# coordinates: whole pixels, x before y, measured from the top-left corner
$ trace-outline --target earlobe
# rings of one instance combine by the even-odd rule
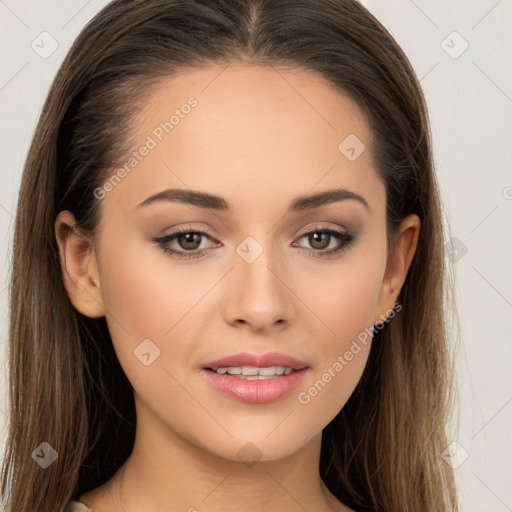
[[[93,318],[104,316],[104,306],[94,245],[89,237],[80,232],[76,227],[76,221],[73,214],[69,211],[61,211],[57,217],[55,224],[55,234],[58,246],[64,284],[71,302],[75,308],[84,315]]]
[[[410,215],[403,221],[391,252],[388,258],[386,269],[381,288],[377,307],[375,312],[374,323],[379,324],[384,323],[386,319],[390,314],[406,279],[407,273],[416,251],[421,225],[420,218],[416,215]]]

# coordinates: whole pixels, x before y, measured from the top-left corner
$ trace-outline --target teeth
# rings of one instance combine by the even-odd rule
[[[228,375],[240,376],[240,378],[246,378],[250,380],[261,380],[281,375],[287,375],[294,371],[290,368],[279,366],[263,367],[263,368],[248,366],[243,366],[241,367],[222,367],[217,369],[215,372],[222,375],[227,373]]]

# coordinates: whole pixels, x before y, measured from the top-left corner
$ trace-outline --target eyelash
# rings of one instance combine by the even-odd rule
[[[190,259],[200,257],[202,253],[208,249],[194,252],[188,251],[184,252],[169,248],[167,244],[182,234],[198,234],[212,240],[213,236],[206,231],[190,229],[191,228],[180,228],[169,234],[163,237],[154,237],[150,239],[165,252],[163,253],[186,259]],[[326,257],[345,250],[349,248],[354,243],[356,236],[352,233],[348,231],[342,231],[331,228],[316,228],[302,234],[299,239],[314,233],[325,233],[331,235],[343,244],[336,248],[327,250],[319,250],[304,248],[308,254],[322,257]]]

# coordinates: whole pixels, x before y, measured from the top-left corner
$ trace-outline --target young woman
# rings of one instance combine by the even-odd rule
[[[457,508],[452,469],[440,456],[447,445],[446,425],[451,405],[451,367],[445,316],[452,286],[444,263],[441,206],[433,165],[427,110],[422,92],[409,61],[386,29],[361,4],[351,0],[115,0],[105,7],[80,33],[56,76],[41,115],[24,169],[16,219],[11,289],[9,433],[1,487],[7,509],[18,512],[92,511],[96,512],[217,511],[453,511]]]

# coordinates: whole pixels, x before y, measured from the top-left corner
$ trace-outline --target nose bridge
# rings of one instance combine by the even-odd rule
[[[227,321],[234,323],[249,323],[256,330],[268,329],[277,323],[282,324],[289,321],[293,312],[290,293],[285,284],[284,267],[279,257],[279,251],[271,247],[271,237],[260,235],[257,240],[255,236],[248,236],[235,248],[234,261],[234,268],[231,274],[230,288],[228,292],[228,302],[225,312]]]

